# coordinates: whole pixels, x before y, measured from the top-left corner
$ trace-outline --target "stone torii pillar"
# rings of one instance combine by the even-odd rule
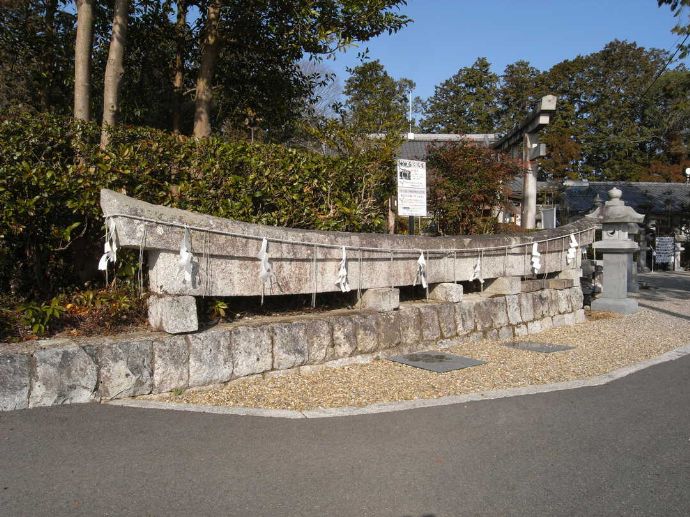
[[[610,200],[585,217],[598,220],[602,227],[602,240],[592,244],[595,248],[603,253],[603,283],[602,294],[591,305],[592,310],[617,312],[627,314],[636,312],[638,308],[637,300],[627,297],[631,280],[632,258],[633,253],[639,249],[638,245],[627,236],[631,234],[639,233],[639,225],[644,221],[644,216],[625,204],[621,199],[622,191],[615,187],[608,192]]]
[[[550,123],[551,117],[556,109],[557,97],[553,95],[546,95],[540,100],[535,110],[530,113],[518,126],[491,147],[509,153],[513,158],[522,159],[526,166],[523,178],[523,191],[521,221],[521,227],[532,230],[536,225],[537,177],[537,160],[546,155],[546,144],[540,143],[539,132]]]

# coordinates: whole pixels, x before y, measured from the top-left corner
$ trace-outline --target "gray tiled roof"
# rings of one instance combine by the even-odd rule
[[[690,211],[690,184],[676,183],[628,182],[589,182],[589,185],[565,186],[563,192],[563,202],[570,212],[574,214],[588,213],[594,209],[594,199],[597,193],[602,201],[608,200],[608,191],[615,186],[622,190],[622,199],[630,206],[640,213],[659,213]]]

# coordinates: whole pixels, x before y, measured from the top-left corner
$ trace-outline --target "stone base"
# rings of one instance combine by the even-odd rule
[[[510,277],[509,275],[505,277],[501,277],[491,280],[487,280],[487,284],[484,288],[484,293],[491,295],[504,295],[519,294],[521,291],[521,278],[517,276]]]
[[[462,301],[463,297],[463,287],[461,284],[449,283],[440,283],[431,286],[429,297],[431,300],[455,303]]]
[[[569,279],[574,281],[579,282],[579,279],[583,276],[583,272],[581,268],[574,269],[567,269],[560,272],[556,276],[557,279]]]
[[[191,296],[154,296],[149,297],[149,305],[148,309],[149,322],[153,330],[166,332],[172,334],[194,332],[198,330],[198,321],[195,297]]]
[[[373,289],[369,289],[364,291],[360,300],[357,305],[357,308],[373,310],[379,312],[388,312],[398,309],[400,305],[399,296],[399,289],[395,288],[377,288]]]
[[[622,299],[598,298],[591,303],[591,311],[598,311],[615,312],[625,314],[631,314],[637,312],[638,308],[638,304],[637,300],[629,298]]]

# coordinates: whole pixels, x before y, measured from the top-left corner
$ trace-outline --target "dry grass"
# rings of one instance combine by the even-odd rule
[[[587,322],[573,326],[553,329],[518,340],[571,345],[576,349],[549,354],[543,354],[506,347],[500,342],[483,340],[452,347],[448,351],[486,361],[485,365],[443,374],[439,374],[384,360],[335,368],[326,367],[310,372],[291,371],[279,376],[273,375],[236,380],[221,387],[188,391],[177,396],[169,394],[156,397],[164,400],[197,404],[290,409],[298,410],[367,405],[380,402],[430,398],[496,389],[557,382],[596,376],[658,355],[688,343],[690,334],[690,304],[686,301],[654,302],[654,309],[644,308],[634,315],[624,316],[608,313],[590,313]]]

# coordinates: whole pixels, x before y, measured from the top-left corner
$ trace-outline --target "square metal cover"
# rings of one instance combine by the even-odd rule
[[[505,346],[522,350],[543,353],[551,353],[570,350],[576,348],[572,346],[555,344],[532,342],[515,342],[506,344]]]
[[[436,351],[427,351],[403,355],[391,356],[390,360],[403,364],[439,373],[443,373],[475,366],[486,363],[472,358]]]

